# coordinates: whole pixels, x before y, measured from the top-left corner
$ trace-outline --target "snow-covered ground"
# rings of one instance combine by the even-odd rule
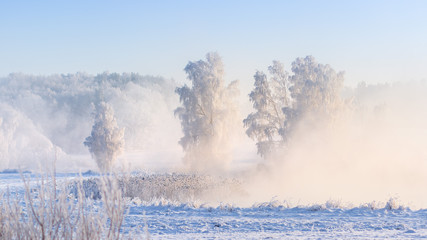
[[[354,239],[394,238],[398,239],[427,238],[427,210],[412,211],[408,209],[399,209],[395,210],[360,208],[349,209],[331,208],[303,207],[288,208],[281,206],[268,206],[244,208],[238,208],[219,206],[215,208],[187,206],[143,206],[131,205],[129,214],[126,220],[125,229],[146,222],[151,237],[158,239],[173,239],[177,238],[190,239],[212,238],[229,239],[281,239],[285,238],[294,239],[308,239],[312,238],[335,239],[349,238]]]
[[[269,202],[259,203],[254,202],[251,207],[240,207],[238,202],[228,202],[209,201],[209,192],[213,191],[217,195],[220,190],[225,194],[229,191],[239,191],[239,181],[234,179],[208,177],[204,176],[168,174],[134,174],[128,178],[127,183],[137,186],[133,189],[128,189],[127,196],[134,195],[126,198],[128,212],[125,219],[122,231],[125,235],[129,234],[138,240],[148,237],[152,239],[299,239],[404,239],[427,238],[427,209],[412,210],[408,207],[400,205],[395,198],[386,203],[380,203],[374,202],[355,207],[344,206],[339,202],[332,201],[322,204],[299,205],[273,199]],[[0,187],[3,192],[9,187],[10,192],[23,192],[23,184],[19,173],[2,173],[0,177]],[[79,174],[57,174],[57,182],[63,182],[77,178]],[[85,174],[84,180],[97,179],[97,174]],[[136,197],[138,189],[145,194]],[[38,177],[32,174],[33,185]],[[184,196],[177,197],[178,192]]]

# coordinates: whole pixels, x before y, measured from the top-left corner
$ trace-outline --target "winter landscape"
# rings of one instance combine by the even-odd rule
[[[1,29],[7,34],[0,40],[0,230],[0,239],[420,239],[427,238],[427,108],[426,35],[421,29],[427,5],[419,1],[400,2],[320,3],[312,1],[293,3],[287,1],[198,3],[190,1],[182,3],[114,2],[35,3],[23,1],[19,3],[2,3]]]

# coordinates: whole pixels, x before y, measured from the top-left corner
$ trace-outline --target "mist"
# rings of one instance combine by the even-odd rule
[[[242,205],[277,199],[299,204],[322,203],[331,200],[338,201],[345,205],[368,203],[374,201],[386,201],[391,197],[397,197],[402,203],[416,207],[427,207],[427,193],[424,188],[427,183],[427,94],[427,85],[425,81],[405,82],[370,85],[362,82],[355,88],[346,87],[342,94],[344,99],[351,103],[330,122],[312,116],[311,120],[301,119],[292,135],[292,141],[272,158],[264,160],[257,156],[255,143],[245,136],[243,123],[238,131],[237,140],[233,143],[231,167],[219,174],[240,178],[246,192],[245,196],[238,195],[231,201]],[[118,164],[133,170],[173,172],[182,170],[184,153],[178,142],[183,135],[179,120],[172,114],[179,105],[178,95],[174,93],[177,84],[171,79],[127,73],[104,73],[96,75],[77,73],[76,74],[40,76],[19,74],[11,74],[0,79],[0,169],[20,168],[26,170],[35,170],[56,161],[57,171],[69,172],[96,169],[96,164],[83,144],[84,139],[90,134],[93,121],[94,104],[102,100],[109,103],[114,108],[117,124],[125,129],[125,153],[119,157]],[[244,113],[250,104],[248,101],[240,104]],[[241,96],[247,96],[247,92],[241,91]]]
[[[158,162],[174,160],[178,162],[182,154],[176,140],[180,135],[179,125],[172,113],[177,104],[177,98],[174,93],[175,85],[174,81],[160,77],[146,76],[130,73],[103,73],[96,76],[83,73],[41,76],[18,74],[12,74],[0,79],[0,168],[4,169],[9,168],[37,171],[41,166],[56,164],[57,171],[84,171],[90,169],[96,169],[96,165],[83,143],[86,137],[90,134],[93,123],[95,105],[101,101],[107,102],[114,108],[119,126],[125,128],[125,153],[118,162],[124,167],[141,168],[147,168],[146,163],[152,160]]]
[[[425,81],[413,82],[370,85],[362,83],[356,88],[345,90],[345,97],[352,102],[351,107],[340,113],[332,122],[322,122],[320,116],[317,122],[301,120],[292,137],[292,142],[272,159],[259,166],[250,182],[252,201],[268,201],[274,198],[285,200],[294,204],[324,203],[328,201],[337,201],[343,206],[356,206],[374,201],[386,201],[391,198],[397,198],[403,205],[418,208],[426,208],[427,193],[424,189],[427,182],[427,129],[425,124],[427,120],[426,106],[427,102],[427,86]]]

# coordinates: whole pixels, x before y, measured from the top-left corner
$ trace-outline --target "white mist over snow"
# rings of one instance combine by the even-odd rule
[[[95,162],[91,159],[88,150],[83,144],[84,139],[90,134],[93,123],[94,104],[103,100],[111,104],[114,109],[118,125],[125,128],[125,153],[120,161],[122,165],[143,168],[147,159],[138,157],[128,158],[126,156],[136,152],[142,152],[153,155],[160,161],[172,157],[179,163],[181,151],[177,143],[180,133],[179,123],[174,117],[172,113],[177,104],[177,98],[174,93],[175,85],[174,81],[159,77],[143,76],[136,74],[129,74],[105,73],[94,76],[82,73],[75,74],[42,76],[12,74],[0,79],[0,168],[21,168],[25,170],[37,170],[42,165],[51,165],[56,158],[57,171],[77,171],[96,168]]]
[[[299,203],[324,202],[333,199],[357,204],[377,200],[386,201],[391,197],[397,197],[406,204],[421,207],[427,207],[427,194],[425,190],[427,179],[427,82],[407,82],[401,83],[372,85],[360,84],[356,89],[346,89],[344,96],[352,101],[352,107],[332,122],[312,124],[301,121],[286,149],[272,160],[263,162],[256,154],[256,144],[243,136],[238,136],[237,146],[233,151],[232,173],[227,174],[240,178],[247,195],[236,197],[233,201],[238,204],[250,204],[277,199],[289,200]],[[15,74],[0,78],[0,169],[19,168],[36,171],[42,166],[48,165],[56,159],[57,170],[64,172],[82,171],[97,168],[83,142],[90,133],[93,122],[93,104],[103,100],[113,107],[118,125],[125,128],[125,150],[118,163],[133,169],[145,170],[162,169],[170,173],[180,168],[184,154],[178,142],[182,135],[181,127],[173,112],[179,104],[178,96],[173,92],[178,85],[172,80],[135,74],[102,73],[96,76],[80,73],[75,74],[42,76]]]
[[[18,161],[22,168],[28,168],[30,169],[40,167],[36,165],[44,164],[44,159],[50,159],[54,148],[53,144],[46,136],[39,132],[33,122],[24,114],[5,103],[0,103],[0,168],[9,168],[17,166]],[[34,158],[40,159],[40,162],[34,162]]]
[[[392,197],[396,197],[403,203],[414,208],[427,207],[427,193],[425,189],[427,182],[427,82],[409,82],[403,83],[372,85],[361,84],[355,89],[348,89],[346,96],[352,98],[353,103],[352,108],[331,122],[313,124],[302,121],[292,137],[292,141],[285,150],[258,172],[250,183],[252,197],[258,201],[268,201],[268,197],[275,197],[301,203],[323,203],[330,200],[337,200],[345,204],[360,204],[375,200],[384,201]]]

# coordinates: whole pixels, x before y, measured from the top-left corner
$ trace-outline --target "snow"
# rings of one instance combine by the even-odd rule
[[[370,239],[377,238],[396,238],[401,239],[408,238],[427,237],[426,218],[426,210],[413,211],[409,210],[396,210],[390,211],[383,209],[373,210],[364,208],[344,209],[330,209],[314,210],[309,207],[283,208],[279,207],[255,208],[204,208],[157,206],[131,206],[127,222],[137,222],[146,221],[148,225],[148,230],[153,239],[159,239],[190,238],[194,239],[207,238],[245,239],[286,238],[296,239],[323,238],[327,239],[334,238]]]
[[[180,191],[185,193],[185,189],[192,188],[193,196],[187,199],[168,198],[167,196],[148,196],[144,199],[126,197],[128,212],[125,217],[122,233],[136,239],[148,238],[153,239],[321,239],[402,239],[427,238],[427,209],[414,210],[400,205],[397,199],[392,199],[384,204],[374,202],[356,207],[347,206],[333,201],[322,204],[299,205],[280,200],[273,199],[269,202],[254,203],[248,207],[240,207],[239,201],[220,202],[210,201],[206,198],[202,201],[204,195],[199,193],[197,186],[203,186],[206,192],[216,188],[214,185],[237,183],[226,178],[205,176],[166,174],[145,174],[138,173],[130,176],[139,179],[144,176],[145,185],[139,185],[147,189],[154,188],[162,189],[160,183],[167,180],[175,186],[182,185],[174,191],[173,195]],[[6,186],[19,192],[24,192],[20,174],[12,172],[0,174],[0,188],[4,193]],[[80,178],[80,174],[68,174],[56,175],[58,183]],[[82,176],[83,180],[91,180],[99,178],[99,174],[88,172]],[[33,179],[32,185],[36,183],[37,174],[25,173]],[[95,204],[101,200],[94,200]],[[132,184],[138,181],[133,180]]]

